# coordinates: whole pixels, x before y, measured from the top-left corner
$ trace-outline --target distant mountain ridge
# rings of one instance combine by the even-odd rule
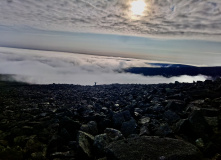
[[[199,67],[187,65],[178,64],[174,64],[148,63],[151,64],[153,66],[160,66],[158,67],[133,67],[125,69],[124,72],[126,72],[136,74],[141,74],[145,76],[160,76],[169,77],[185,75],[194,76],[201,75],[210,76],[214,78],[219,77],[221,76],[221,68],[220,66],[214,67]]]
[[[185,67],[196,67],[194,66],[188,65],[178,64],[174,64],[160,63],[146,63],[152,65],[153,66],[164,67],[168,67],[166,68],[170,67],[174,67],[178,68]]]

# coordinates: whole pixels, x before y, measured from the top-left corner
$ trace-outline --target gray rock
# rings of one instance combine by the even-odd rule
[[[121,131],[124,136],[126,137],[130,135],[131,134],[135,134],[136,132],[137,123],[136,122],[134,119],[129,120],[131,121],[123,122],[123,123],[121,127]]]
[[[68,132],[65,128],[62,128],[59,134],[65,141],[69,141],[71,138],[70,134]]]
[[[175,100],[177,101],[174,100],[170,100],[172,101],[169,101],[165,108],[175,112],[178,113],[182,113],[186,108],[186,107],[183,101]]]
[[[82,150],[84,157],[85,155],[88,159],[89,158],[93,156],[92,151],[92,149],[94,141],[94,137],[91,135],[87,133],[80,131],[79,130],[78,137],[78,145],[81,150]]]
[[[93,145],[96,153],[97,155],[102,156],[104,155],[104,148],[109,144],[109,140],[108,139],[107,134],[102,134],[95,136]]]
[[[144,126],[141,126],[140,130],[140,134],[138,135],[142,136],[146,135],[144,136],[150,136],[150,134],[151,136],[150,131],[147,125],[142,125]]]
[[[167,122],[171,124],[172,123],[176,122],[176,121],[180,120],[180,116],[179,116],[174,112],[170,110],[169,110],[165,112],[164,113],[164,117],[167,121]]]
[[[209,125],[210,126],[213,128],[217,128],[219,124],[218,123],[218,117],[204,117],[206,121]]]
[[[150,117],[144,117],[144,116],[140,118],[138,122],[139,124],[143,125],[150,122]]]
[[[111,128],[106,128],[104,132],[107,134],[107,138],[111,141],[114,141],[124,139],[124,138],[121,132],[118,130]]]
[[[122,112],[124,117],[125,121],[128,121],[132,118],[130,112],[127,110]]]
[[[86,124],[81,126],[80,130],[84,132],[88,133],[95,136],[96,135],[98,134],[97,123],[95,121],[91,121]]]
[[[63,145],[64,144],[64,140],[59,136],[53,135],[55,136],[52,136],[51,140],[50,140],[48,145],[47,148],[47,156],[50,156],[52,153],[57,152],[58,152]]]
[[[156,130],[154,134],[157,136],[168,136],[173,134],[173,132],[170,127],[167,123],[162,123],[164,124],[160,124],[160,125]]]
[[[36,136],[34,136],[30,137],[30,138],[27,142],[25,147],[26,151],[30,152],[31,153],[38,152],[42,152],[43,150],[42,151],[43,144],[40,142],[39,141]]]
[[[202,148],[204,147],[204,143],[202,138],[200,138],[196,140],[195,143],[197,147]]]
[[[11,148],[9,147],[5,148],[0,146],[0,159],[3,160],[22,160],[24,159],[22,151],[23,150],[19,147]]]
[[[107,159],[110,160],[142,160],[140,159],[146,160],[150,160],[163,158],[169,160],[201,160],[202,156],[198,148],[191,144],[180,140],[172,139],[168,138],[148,137],[143,136],[143,137],[134,138],[130,139],[117,141],[112,143],[106,147]]]
[[[66,152],[56,152],[52,154],[51,153],[51,158],[54,159],[61,159],[59,158],[64,159],[70,159],[75,157],[75,153],[73,152],[68,151]]]
[[[215,117],[219,115],[220,111],[218,109],[210,108],[202,108],[200,109],[203,116],[211,117]]]
[[[41,152],[34,152],[36,153],[32,153],[31,156],[32,160],[46,160],[46,159],[45,155]]]
[[[120,128],[123,122],[125,121],[124,116],[122,113],[114,113],[112,118],[113,122],[114,128]]]
[[[205,119],[202,115],[200,111],[196,110],[194,111],[190,114],[190,115],[188,119],[191,125],[192,130],[196,136],[200,137],[205,136],[207,136],[211,134],[212,133],[212,129],[211,128],[208,124]]]

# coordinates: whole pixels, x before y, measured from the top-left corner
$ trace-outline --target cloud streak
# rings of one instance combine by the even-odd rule
[[[45,1],[41,0],[35,1],[37,0],[2,0],[0,3],[0,25],[6,25],[11,26],[15,25],[20,26],[26,26],[33,27],[38,29],[67,31],[98,32],[110,33],[133,34],[145,36],[151,35],[170,36],[210,36],[221,37],[221,4],[220,0],[145,0],[147,7],[143,15],[138,17],[132,17],[130,9],[130,5],[133,0],[73,0],[69,1],[65,0],[49,0]]]

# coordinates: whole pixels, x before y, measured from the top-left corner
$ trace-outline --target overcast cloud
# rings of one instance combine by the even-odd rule
[[[130,5],[133,0],[45,0],[0,0],[0,25],[13,26],[31,27],[39,29],[50,30],[70,31],[97,32],[113,33],[146,35],[161,35],[165,36],[186,35],[194,37],[205,35],[216,37],[220,37],[221,33],[221,0],[145,0],[147,6],[143,16],[135,17],[131,15]]]

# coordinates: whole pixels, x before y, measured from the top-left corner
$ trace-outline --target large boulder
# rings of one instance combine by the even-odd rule
[[[99,134],[101,135],[97,135],[95,136],[93,145],[96,155],[103,156],[105,155],[104,150],[104,149],[109,143],[110,142],[107,136],[107,134]]]
[[[135,134],[136,132],[137,123],[136,122],[134,119],[130,119],[132,120],[124,122],[123,123],[121,127],[121,131],[123,135],[127,137],[128,136],[132,134]]]
[[[164,117],[167,122],[171,124],[179,120],[180,118],[180,116],[179,116],[174,112],[170,110],[169,110],[165,112],[164,113]]]
[[[169,110],[173,111],[177,113],[182,113],[185,109],[186,107],[183,101],[176,100],[172,100],[170,101],[169,101],[165,108]]]
[[[84,157],[86,159],[91,158],[93,155],[93,151],[92,151],[94,140],[94,136],[91,135],[87,133],[80,131],[79,130],[78,137],[78,144],[80,151],[81,152],[79,156]]]
[[[198,148],[191,144],[180,140],[168,138],[150,137],[143,136],[143,137],[132,138],[130,139],[113,142],[108,146],[106,147],[107,159],[110,160],[150,160],[154,159],[175,160],[179,159],[180,160],[201,160],[202,158],[201,152],[198,149]]]
[[[188,119],[191,125],[191,127],[193,131],[196,136],[201,137],[208,136],[212,134],[212,130],[211,128],[199,110],[194,110],[196,111],[193,111],[190,115]]]

